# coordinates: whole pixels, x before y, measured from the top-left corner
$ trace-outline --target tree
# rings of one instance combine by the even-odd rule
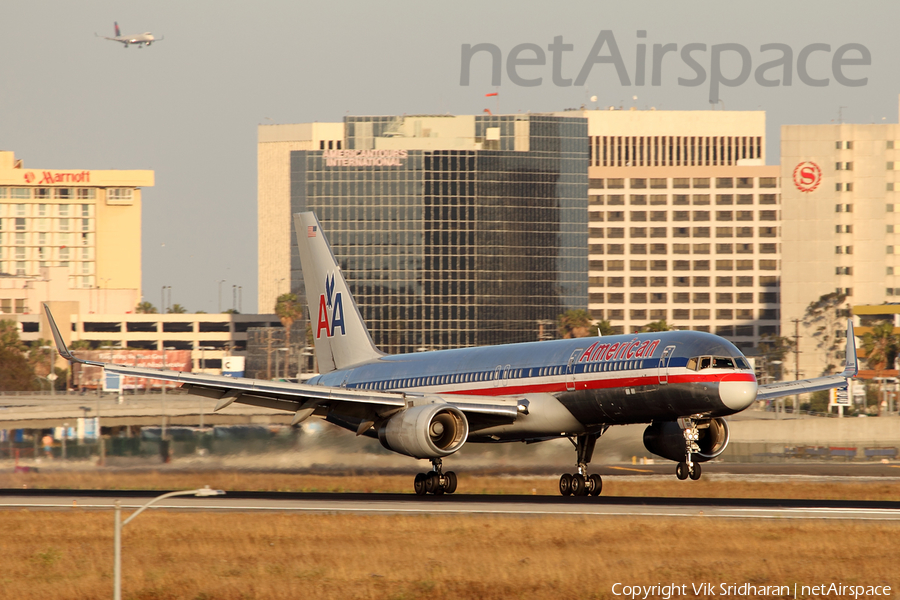
[[[17,322],[3,319],[0,323],[0,391],[30,391],[36,389],[35,372],[26,354],[27,347],[19,338]]]
[[[614,334],[614,330],[608,320],[602,320],[596,323],[597,331],[597,335],[605,336]]]
[[[665,319],[662,320],[651,322],[641,328],[641,332],[658,332],[667,331],[671,330],[671,328]]]
[[[239,314],[241,313],[237,310],[238,309],[230,308],[222,312],[225,314]]]
[[[884,321],[871,326],[871,331],[863,336],[862,347],[866,354],[866,364],[873,370],[880,372],[892,367],[900,349],[900,343],[897,336],[893,332],[893,323]]]
[[[135,309],[135,313],[140,314],[157,314],[157,310],[155,306],[151,303],[147,301],[142,301],[136,305]]]
[[[840,334],[846,330],[846,319],[850,314],[850,306],[845,304],[846,296],[835,292],[823,295],[817,300],[809,304],[800,323],[802,327],[802,339],[811,338],[815,343],[815,350],[824,356],[822,375],[828,375],[835,371],[840,361],[837,355],[843,350],[845,340]],[[810,374],[801,374],[801,376],[810,376]],[[800,348],[804,352],[811,351]]]
[[[169,314],[186,314],[187,310],[181,304],[175,303],[168,308],[166,312]]]
[[[565,312],[557,317],[557,331],[560,337],[564,339],[578,338],[598,335],[598,327],[594,325],[591,317],[587,310],[580,309],[574,309]]]
[[[900,349],[900,343],[897,336],[893,332],[893,323],[889,321],[883,321],[871,326],[871,331],[863,335],[862,348],[866,354],[866,362],[870,369],[874,370],[879,381],[879,386],[884,398],[884,371],[892,367]],[[881,403],[878,402],[878,414],[881,415]]]
[[[761,383],[766,383],[772,381],[777,381],[782,379],[782,367],[787,354],[793,351],[794,347],[794,341],[787,337],[777,336],[773,334],[765,334],[760,337],[760,342],[757,349],[760,357],[762,358],[762,365],[757,364],[757,367],[763,380]]]
[[[286,331],[286,346],[288,350],[285,357],[286,367],[290,361],[291,350],[291,329],[294,322],[300,320],[303,316],[303,306],[298,300],[296,294],[290,293],[286,293],[279,296],[276,300],[274,311],[279,318]]]

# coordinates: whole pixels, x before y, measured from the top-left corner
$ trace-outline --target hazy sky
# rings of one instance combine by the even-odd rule
[[[753,70],[781,53],[760,51],[761,44],[786,44],[793,52],[792,86],[761,87],[752,75],[741,87],[721,87],[719,109],[767,111],[769,163],[778,162],[778,135],[781,124],[836,122],[841,108],[845,123],[897,122],[900,45],[895,26],[900,20],[900,3],[826,1],[682,2],[422,2],[155,2],[6,2],[0,16],[0,149],[14,151],[27,167],[61,169],[152,169],[157,183],[143,192],[143,285],[145,299],[159,306],[161,285],[173,286],[172,300],[192,310],[216,311],[219,280],[223,280],[223,308],[231,307],[232,285],[243,286],[243,312],[270,311],[272,307],[257,307],[256,130],[258,124],[340,120],[346,115],[496,112],[496,101],[483,95],[494,90],[486,53],[473,61],[470,86],[460,86],[461,45],[491,43],[500,48],[504,63],[499,100],[500,112],[551,111],[582,105],[596,94],[598,106],[709,110],[709,81],[692,88],[676,82],[697,76],[679,52],[687,43],[707,44],[707,51],[691,54],[706,72],[712,71],[711,45],[734,43],[748,48]],[[602,30],[612,31],[632,85],[623,87],[611,64],[595,65],[584,85],[563,87],[553,83],[553,55],[547,48],[556,35],[575,48],[562,54],[560,77],[575,80]],[[844,87],[834,80],[831,61],[837,49],[847,43],[864,44],[871,54],[871,65],[845,67],[849,78],[869,77],[865,87]],[[507,75],[505,61],[515,45],[538,44],[546,54],[546,66],[519,66],[519,76],[544,79],[538,87],[516,86]],[[93,35],[112,35],[114,19],[125,33],[151,32],[166,39],[150,48],[124,48]],[[812,43],[829,44],[831,51],[811,53],[808,77],[831,80],[826,87],[812,87],[801,82],[795,63],[802,49]],[[652,44],[678,44],[678,51],[663,57],[660,86],[650,86]],[[646,85],[636,86],[635,58],[640,42],[648,45]],[[724,54],[723,74],[733,78],[741,71],[734,52]],[[780,68],[765,74],[770,79],[781,79]]]

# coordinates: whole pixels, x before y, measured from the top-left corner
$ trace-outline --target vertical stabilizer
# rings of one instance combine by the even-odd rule
[[[116,21],[114,23],[115,36],[116,38],[121,37],[120,29]]]
[[[374,345],[319,223],[313,212],[295,213],[294,218],[299,253],[319,371],[325,373],[375,359],[384,355]]]

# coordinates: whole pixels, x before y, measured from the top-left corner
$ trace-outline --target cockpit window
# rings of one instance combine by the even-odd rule
[[[724,369],[748,369],[750,368],[745,359],[741,357],[736,358],[728,357],[719,357],[704,356],[700,357],[693,357],[688,360],[686,368],[694,371],[711,368]]]
[[[732,369],[734,368],[734,364],[733,360],[729,357],[713,357],[713,368],[725,368]]]

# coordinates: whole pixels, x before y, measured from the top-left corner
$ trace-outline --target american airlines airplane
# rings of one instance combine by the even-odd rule
[[[149,46],[155,41],[160,41],[164,39],[163,37],[155,38],[150,32],[134,35],[121,35],[120,29],[116,21],[114,23],[115,37],[104,37],[104,39],[121,43],[127,48],[131,45],[136,45],[141,49],[144,45]],[[99,35],[95,33],[95,36],[100,37]]]
[[[675,462],[678,479],[700,479],[701,463],[721,455],[730,439],[726,417],[748,408],[754,401],[844,386],[858,372],[852,323],[848,323],[846,369],[839,375],[759,386],[747,360],[733,343],[705,332],[673,331],[547,341],[386,356],[375,347],[314,213],[294,214],[300,257],[320,374],[303,384],[158,370],[82,360],[70,354],[46,305],[49,322],[59,353],[70,362],[103,367],[111,373],[178,382],[190,393],[218,400],[217,411],[235,402],[292,412],[295,425],[315,415],[342,427],[379,440],[383,446],[395,452],[431,462],[432,470],[415,476],[414,489],[418,495],[452,493],[458,488],[455,472],[443,470],[442,462],[468,442],[538,442],[566,437],[576,449],[575,473],[561,475],[558,486],[562,495],[598,495],[602,488],[601,476],[587,472],[597,440],[613,425],[649,423],[642,438],[648,451]]]

